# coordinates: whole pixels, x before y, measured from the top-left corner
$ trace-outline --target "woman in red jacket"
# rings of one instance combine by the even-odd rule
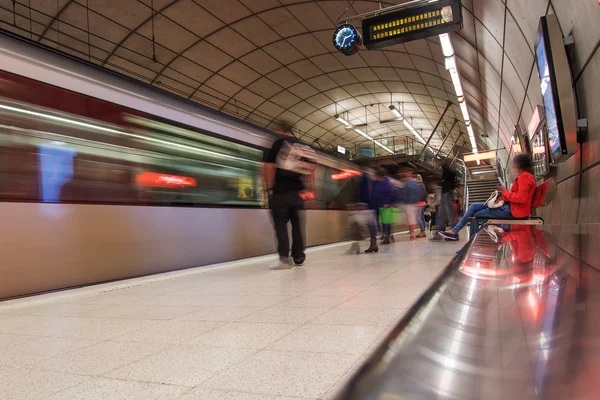
[[[498,186],[498,190],[502,195],[502,199],[506,202],[502,207],[490,209],[484,203],[475,203],[471,205],[463,217],[455,227],[448,231],[440,231],[439,233],[446,238],[452,240],[459,240],[458,232],[468,223],[470,217],[481,218],[498,218],[507,217],[524,218],[531,215],[531,206],[536,187],[536,182],[532,172],[532,163],[530,159],[527,155],[522,154],[517,156],[513,159],[512,170],[516,177],[510,191]],[[479,231],[479,221],[473,220],[470,226],[470,235],[472,236]]]

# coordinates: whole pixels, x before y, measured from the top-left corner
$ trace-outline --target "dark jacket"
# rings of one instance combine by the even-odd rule
[[[378,208],[382,207],[385,205],[390,205],[394,204],[398,202],[398,191],[387,177],[384,178],[375,185],[374,185],[372,193],[372,201],[374,205]]]
[[[442,177],[442,183],[441,185],[442,189],[442,193],[450,193],[455,189],[456,185],[456,174],[455,170],[451,168],[448,163],[443,166]]]

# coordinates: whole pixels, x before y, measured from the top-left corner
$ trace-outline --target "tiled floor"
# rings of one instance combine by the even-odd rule
[[[292,270],[271,271],[266,267],[273,261],[262,258],[240,263],[235,267],[201,268],[154,278],[150,281],[141,279],[42,296],[0,304],[0,399],[70,399],[156,399],[255,400],[330,399],[390,328],[454,255],[460,244],[421,241],[409,242],[405,235],[399,235],[396,244],[382,247],[378,254],[345,255],[346,245],[310,250],[306,266]]]

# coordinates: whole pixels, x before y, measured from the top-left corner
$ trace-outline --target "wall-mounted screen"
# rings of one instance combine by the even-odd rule
[[[541,18],[536,42],[535,51],[547,127],[550,154],[553,162],[562,162],[577,151],[576,134],[576,118],[574,97],[572,87],[572,78],[560,28],[557,18],[553,13]]]

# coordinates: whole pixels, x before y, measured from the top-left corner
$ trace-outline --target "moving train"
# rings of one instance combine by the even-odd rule
[[[0,33],[0,223],[2,227],[0,238],[0,299],[240,259],[274,252],[273,234],[260,177],[261,160],[278,136],[274,133],[141,83],[17,38]],[[353,163],[318,152],[318,166],[315,173],[316,197],[306,201],[308,246],[337,242],[343,238],[346,225],[344,207],[336,198],[345,181],[358,167]]]

